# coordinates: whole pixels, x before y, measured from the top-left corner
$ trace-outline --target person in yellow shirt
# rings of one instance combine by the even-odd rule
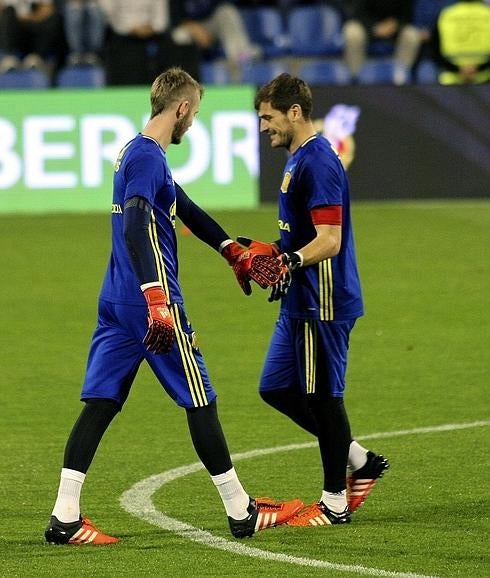
[[[490,7],[481,0],[461,0],[442,10],[437,21],[434,38],[437,60],[442,69],[439,75],[439,82],[444,85],[461,84],[478,84],[490,81]]]

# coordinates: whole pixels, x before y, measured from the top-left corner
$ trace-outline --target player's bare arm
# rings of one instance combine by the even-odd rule
[[[303,260],[302,265],[306,266],[315,264],[328,258],[334,257],[340,251],[341,241],[341,225],[329,225],[323,224],[315,226],[316,236],[312,241],[303,247],[298,249],[298,252],[301,253]]]

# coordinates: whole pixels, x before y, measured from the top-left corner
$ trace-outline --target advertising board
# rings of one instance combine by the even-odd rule
[[[113,164],[120,149],[144,126],[149,114],[149,90],[140,88],[114,89],[100,90],[55,90],[22,92],[12,91],[0,93],[0,212],[106,211],[111,205]],[[197,202],[206,208],[251,208],[258,204],[258,141],[257,118],[252,106],[254,90],[250,87],[207,88],[198,116],[180,145],[168,147],[167,155],[174,177]]]

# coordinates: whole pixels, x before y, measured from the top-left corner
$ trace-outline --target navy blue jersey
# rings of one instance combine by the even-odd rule
[[[299,250],[313,239],[316,235],[310,212],[314,208],[330,205],[338,205],[342,207],[342,241],[339,255],[313,265],[294,270],[292,283],[287,294],[281,301],[281,313],[293,318],[316,319],[326,321],[355,319],[363,314],[363,306],[360,282],[357,268],[350,212],[349,187],[347,177],[340,161],[330,144],[324,137],[316,136],[308,140],[291,155],[286,164],[279,195],[279,223],[282,251],[287,252]]]
[[[172,176],[166,160],[165,152],[156,140],[150,137],[139,134],[124,147],[119,154],[115,166],[112,207],[112,251],[101,291],[101,298],[112,303],[146,305],[139,282],[131,263],[123,232],[123,212],[125,202],[132,197],[138,196],[144,198],[152,208],[150,227],[149,231],[158,273],[158,277],[170,303],[183,303],[182,295],[178,280],[177,241],[175,231],[176,203],[176,192]]]

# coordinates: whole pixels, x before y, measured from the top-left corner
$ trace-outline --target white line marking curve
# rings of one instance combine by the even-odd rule
[[[384,578],[437,578],[434,576],[429,576],[408,572],[399,572],[367,567],[360,565],[347,565],[271,552],[220,537],[170,517],[157,510],[152,503],[152,495],[164,485],[203,469],[201,461],[151,476],[135,484],[120,497],[120,504],[124,510],[140,519],[192,541],[203,545],[237,554],[307,567],[322,568],[356,574]],[[388,438],[411,435],[442,432],[488,426],[490,421],[478,421],[473,423],[449,424],[388,432],[381,432],[356,437],[360,440]],[[316,446],[318,442],[297,444],[253,450],[232,455],[233,462],[280,452],[297,450]]]

